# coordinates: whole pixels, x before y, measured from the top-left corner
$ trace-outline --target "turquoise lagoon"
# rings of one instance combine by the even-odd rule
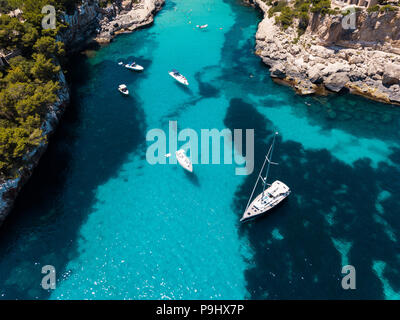
[[[333,95],[325,97],[299,97],[290,88],[272,83],[267,69],[254,53],[254,35],[261,16],[258,11],[233,0],[168,1],[152,26],[117,38],[109,46],[72,59],[68,74],[72,87],[72,103],[39,166],[20,196],[13,213],[0,231],[0,299],[199,299],[362,298],[395,299],[400,297],[400,254],[398,242],[400,223],[399,137],[400,109],[348,95]],[[155,127],[168,131],[169,121],[178,121],[178,129],[255,129],[256,172],[263,161],[272,131],[280,132],[275,158],[281,165],[273,168],[272,177],[286,181],[293,193],[286,202],[268,216],[243,225],[238,222],[257,175],[235,176],[236,165],[196,165],[194,175],[187,174],[177,165],[149,165],[146,160],[146,133]],[[57,289],[48,291],[41,289],[41,267],[52,264],[56,269]],[[341,289],[342,265],[353,264],[357,273],[357,290]],[[184,89],[166,73],[175,67],[189,79],[190,86]],[[118,65],[119,61],[129,62],[133,57],[146,68],[143,73],[133,73]],[[130,97],[122,97],[115,88],[125,82],[132,93]],[[194,26],[207,23],[209,28],[200,30]]]

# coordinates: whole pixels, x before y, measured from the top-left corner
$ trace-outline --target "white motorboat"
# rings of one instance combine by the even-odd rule
[[[188,86],[189,84],[186,78],[176,70],[173,70],[169,72],[169,75],[182,84],[186,85]]]
[[[129,91],[126,85],[125,84],[121,84],[120,86],[119,84],[118,91],[122,94],[127,96],[129,95]]]
[[[143,71],[144,69],[143,67],[139,65],[135,62],[131,62],[133,63],[127,64],[126,63],[125,68],[136,71]]]
[[[193,172],[193,168],[191,160],[188,158],[185,152],[185,150],[181,149],[175,152],[178,162],[182,167],[190,172]]]
[[[197,25],[197,28],[202,29],[204,29],[208,27],[208,24],[204,24],[206,25]]]
[[[265,160],[259,174],[251,195],[248,202],[244,213],[240,221],[246,221],[253,218],[257,217],[265,213],[275,207],[287,197],[288,197],[291,192],[288,186],[282,182],[278,180],[274,181],[271,185],[267,184],[267,178],[268,177],[269,169],[271,164],[278,164],[271,161],[272,154],[274,146],[276,136],[278,133],[276,132],[273,138],[273,141],[270,147]],[[263,191],[250,203],[258,183],[261,178],[263,186]],[[266,164],[267,161],[268,163],[265,177],[262,176],[262,173]],[[268,188],[265,187],[268,185]]]

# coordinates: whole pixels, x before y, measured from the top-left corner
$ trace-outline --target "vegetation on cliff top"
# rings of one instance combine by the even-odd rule
[[[323,15],[333,12],[334,10],[331,9],[331,4],[330,0],[297,0],[290,4],[284,0],[275,1],[271,0],[265,0],[266,4],[272,7],[268,11],[269,18],[275,15],[275,22],[285,29],[292,25],[295,18],[299,19],[298,20],[298,31],[299,35],[303,34],[309,23],[309,13],[319,13]],[[279,16],[274,14],[280,12]]]
[[[0,0],[1,15],[0,20],[0,52],[6,55],[11,52],[17,53],[16,57],[9,59],[9,65],[4,65],[0,72],[0,179],[19,176],[18,169],[24,164],[24,157],[45,139],[41,128],[49,106],[57,100],[56,94],[60,87],[57,76],[60,71],[57,58],[64,54],[63,43],[56,41],[56,36],[62,25],[58,24],[59,28],[55,30],[44,30],[40,24],[44,16],[41,12],[43,6],[50,4],[59,9],[66,10],[76,4],[79,0]],[[22,9],[23,13],[21,17],[11,17],[6,13],[17,8]]]
[[[262,0],[271,7],[268,12],[269,17],[275,16],[275,23],[279,25],[284,29],[287,29],[288,27],[293,25],[295,19],[297,19],[298,23],[297,27],[299,36],[305,32],[309,22],[309,13],[317,13],[322,15],[331,14],[337,14],[341,13],[345,15],[349,13],[349,11],[343,12],[337,7],[332,9],[330,0],[296,0],[292,1],[280,0]],[[388,4],[386,0],[378,0],[379,6],[378,4],[367,9],[368,13],[379,11],[380,13],[398,10],[398,8]],[[356,7],[357,12],[363,9]]]

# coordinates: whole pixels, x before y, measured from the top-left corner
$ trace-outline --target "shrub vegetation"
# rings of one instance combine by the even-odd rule
[[[60,87],[57,81],[60,70],[58,60],[64,53],[63,43],[56,40],[57,33],[64,27],[61,23],[57,23],[58,28],[54,30],[43,30],[40,23],[45,15],[40,12],[44,5],[54,5],[58,10],[71,11],[79,1],[75,0],[0,0],[0,52],[7,54],[11,52],[18,52],[17,56],[9,60],[9,64],[0,69],[0,179],[18,176],[18,170],[24,163],[24,157],[45,139],[41,127],[49,106],[57,100],[56,94]],[[7,13],[18,8],[23,11],[22,18],[10,17]]]

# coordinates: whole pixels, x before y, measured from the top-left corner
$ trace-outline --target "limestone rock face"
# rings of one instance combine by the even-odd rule
[[[61,35],[62,40],[67,46],[69,51],[80,51],[89,41],[93,40],[98,43],[103,44],[109,43],[117,34],[125,32],[130,32],[145,25],[152,23],[154,14],[159,11],[165,2],[165,0],[125,0],[112,2],[105,8],[100,8],[97,1],[84,1],[82,5],[75,11],[73,15],[64,15],[64,20],[69,24],[69,28]]]
[[[314,83],[318,84],[322,82],[323,79],[322,74],[322,69],[325,68],[325,65],[319,63],[314,65],[308,69],[308,76],[311,82]]]
[[[281,63],[277,63],[273,65],[273,66],[270,70],[271,76],[274,77],[282,79],[284,79],[286,75],[285,70],[285,66]]]
[[[137,2],[130,0],[125,0],[120,6],[116,5],[112,5],[108,10],[109,12],[108,16],[104,16],[99,22],[99,28],[98,33],[94,40],[99,43],[107,43],[111,41],[115,35],[122,33],[131,32],[137,29],[153,22],[154,14],[159,11],[165,2],[165,0],[140,0]]]
[[[126,0],[122,2],[121,6],[122,10],[128,11],[132,9],[132,0]]]
[[[338,92],[346,88],[351,92],[388,103],[400,103],[400,12],[378,13],[357,12],[354,16],[356,29],[344,29],[342,23],[344,18],[341,14],[321,16],[313,13],[305,33],[299,39],[295,20],[292,26],[283,31],[275,22],[274,17],[268,17],[269,6],[262,0],[253,0],[264,12],[264,18],[259,24],[256,36],[256,52],[270,68],[271,77],[280,79],[290,84],[301,94],[310,94],[326,88],[331,91]]]
[[[387,65],[386,65],[384,70],[383,77],[382,81],[383,85],[387,86],[391,86],[400,83],[400,65],[396,65],[396,64],[391,63]]]
[[[330,90],[336,92],[340,92],[345,86],[349,80],[349,77],[348,77],[346,72],[337,72],[339,73],[334,73],[324,79],[324,85]]]

